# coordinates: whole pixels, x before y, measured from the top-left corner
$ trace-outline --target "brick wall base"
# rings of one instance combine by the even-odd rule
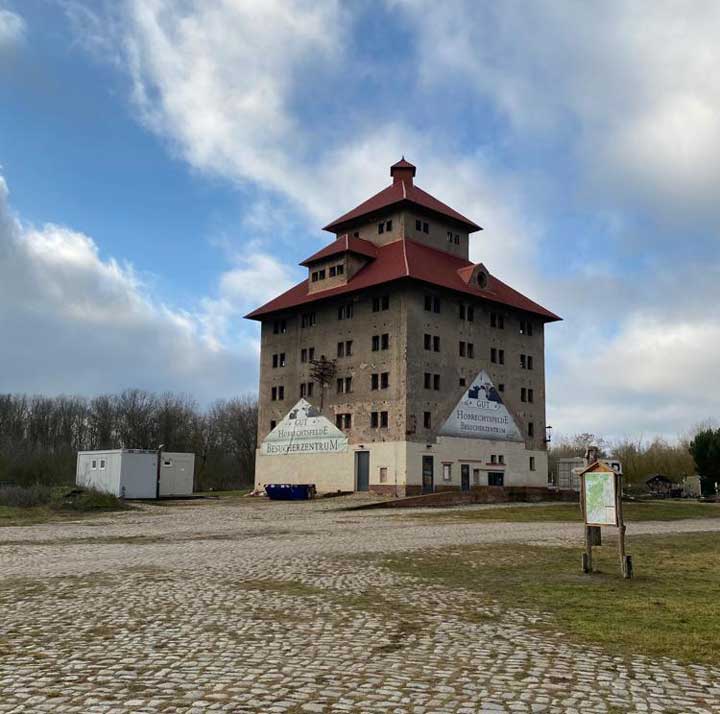
[[[456,488],[452,490],[448,487],[431,494],[418,495],[410,493],[395,499],[361,506],[358,509],[383,508],[443,507],[476,503],[539,502],[543,501],[578,502],[579,494],[572,491],[560,491],[539,487],[529,487],[475,486],[469,491],[462,492]],[[391,492],[376,491],[377,486],[372,486],[371,490],[382,495],[395,496],[394,485]],[[414,489],[421,490],[421,486],[405,486],[406,490]]]

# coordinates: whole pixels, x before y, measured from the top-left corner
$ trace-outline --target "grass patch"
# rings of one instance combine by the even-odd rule
[[[583,521],[579,503],[565,504],[544,504],[487,508],[460,507],[456,509],[427,513],[402,514],[403,516],[425,520],[470,521],[541,522]],[[720,504],[678,501],[652,501],[650,502],[627,502],[623,504],[624,519],[628,522],[655,521],[666,521],[703,518],[720,518]]]
[[[492,597],[502,608],[515,608],[548,615],[535,627],[560,629],[578,641],[600,645],[613,653],[671,657],[687,662],[717,664],[720,620],[717,616],[717,596],[720,591],[720,551],[717,533],[643,537],[629,538],[628,551],[633,555],[636,577],[630,581],[621,578],[615,542],[594,550],[594,564],[598,572],[589,577],[580,573],[581,546],[574,548],[516,545],[497,545],[448,550],[444,549],[384,559],[383,564],[393,571],[418,578],[428,583],[476,592]]]
[[[127,510],[132,507],[113,495],[91,490],[71,490],[67,487],[49,487],[39,485],[27,487],[12,486],[0,488],[0,526],[20,526],[78,517],[80,515]]]

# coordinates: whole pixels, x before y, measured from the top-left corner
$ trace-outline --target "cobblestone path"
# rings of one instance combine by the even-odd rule
[[[387,511],[338,512],[338,500],[284,504],[245,500],[238,503],[190,502],[172,506],[143,506],[141,510],[80,522],[0,529],[0,712],[117,712],[237,712],[282,713],[327,712],[409,714],[470,714],[476,712],[675,712],[720,712],[720,669],[638,658],[613,657],[528,628],[532,614],[506,611],[465,592],[425,586],[382,569],[370,559],[355,555],[504,541],[544,543],[580,542],[582,528],[576,524],[426,523]],[[631,534],[720,529],[719,521],[693,521],[633,524]]]

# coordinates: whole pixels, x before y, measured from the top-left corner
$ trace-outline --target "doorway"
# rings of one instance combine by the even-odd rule
[[[422,460],[422,493],[432,493],[434,490],[434,457],[431,455],[423,455]]]
[[[468,464],[461,464],[461,491],[470,491],[470,468]]]
[[[357,451],[355,454],[355,469],[356,491],[369,491],[369,451]]]

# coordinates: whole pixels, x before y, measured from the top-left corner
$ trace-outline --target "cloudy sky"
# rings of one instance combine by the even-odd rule
[[[474,238],[471,257],[566,319],[548,328],[548,422],[565,435],[587,430],[610,436],[674,435],[720,412],[720,4],[713,0],[584,3],[555,0],[493,2],[252,0],[0,0],[0,391],[91,394],[133,386],[190,393],[203,402],[257,389],[258,329],[241,316],[303,276],[297,263],[329,239],[319,228],[389,183],[388,167],[403,154],[418,166],[417,183],[486,228]]]

